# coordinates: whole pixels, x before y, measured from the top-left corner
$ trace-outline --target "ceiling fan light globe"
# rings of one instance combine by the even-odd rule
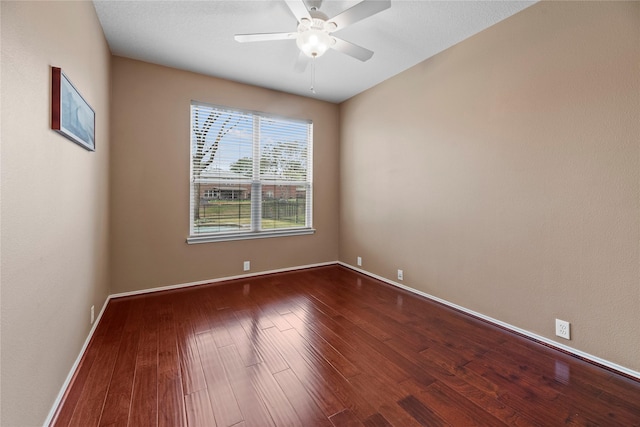
[[[299,33],[296,40],[296,44],[305,55],[313,58],[322,56],[332,44],[332,39],[327,32],[313,29],[312,29]]]

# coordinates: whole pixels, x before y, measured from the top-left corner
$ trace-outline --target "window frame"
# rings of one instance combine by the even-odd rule
[[[189,181],[189,235],[187,239],[187,244],[193,244],[226,241],[255,239],[314,234],[313,221],[313,137],[314,129],[312,120],[287,117],[264,112],[218,105],[192,100],[189,109],[190,134],[189,141],[189,166],[190,170]],[[252,158],[252,166],[254,171],[251,181],[250,201],[251,207],[251,223],[250,230],[236,231],[226,231],[206,233],[195,233],[194,216],[195,201],[194,196],[195,181],[194,174],[194,109],[199,107],[213,109],[234,114],[250,114],[254,124],[253,126],[252,147],[254,154]],[[262,221],[263,187],[297,181],[275,181],[275,183],[260,177],[260,158],[259,154],[261,142],[255,131],[260,128],[259,121],[263,119],[303,124],[308,125],[306,178],[304,182],[305,190],[305,225],[296,227],[265,229],[259,229],[259,225]]]

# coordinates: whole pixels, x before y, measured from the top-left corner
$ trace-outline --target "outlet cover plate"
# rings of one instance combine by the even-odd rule
[[[244,271],[249,271],[250,269],[250,261],[244,261],[243,267]]]
[[[569,322],[558,319],[556,319],[556,335],[560,337],[565,339],[570,340],[570,324]]]

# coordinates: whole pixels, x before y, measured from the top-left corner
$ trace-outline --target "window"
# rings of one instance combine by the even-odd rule
[[[192,243],[313,233],[312,220],[312,121],[281,118],[261,113],[244,111],[193,102],[191,106],[191,179],[190,236],[187,241]]]

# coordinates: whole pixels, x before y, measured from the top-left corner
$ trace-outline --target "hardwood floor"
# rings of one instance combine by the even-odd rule
[[[113,300],[109,304],[54,421],[54,426],[237,426],[367,426],[548,426],[563,425],[640,426],[640,382],[608,371],[342,267],[332,266]]]

